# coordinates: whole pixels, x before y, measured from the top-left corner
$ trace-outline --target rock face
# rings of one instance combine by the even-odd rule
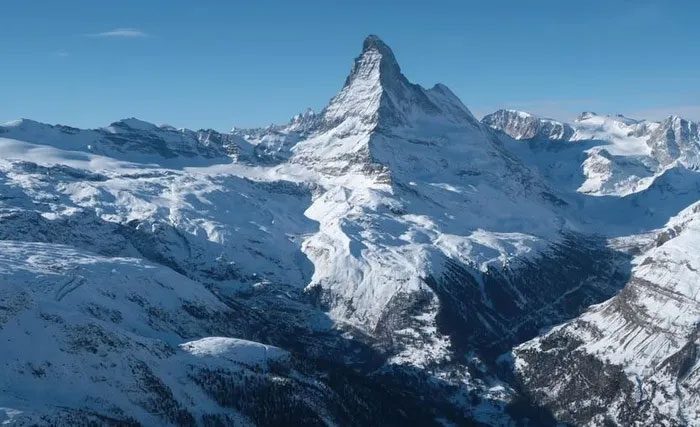
[[[190,131],[128,119],[91,131],[24,120],[0,126],[0,340],[7,345],[0,355],[0,421],[11,424],[276,425],[537,424],[628,424],[648,419],[680,425],[697,423],[696,312],[696,208],[683,209],[700,199],[697,124],[677,118],[657,123],[585,113],[572,125],[504,109],[479,121],[445,85],[423,88],[405,78],[391,49],[375,35],[367,37],[340,92],[318,113],[308,111],[281,125],[222,133],[210,130]]]
[[[526,221],[534,224],[544,218],[554,223],[561,222],[544,195],[551,191],[522,164],[507,153],[449,90],[440,85],[428,90],[410,83],[401,73],[392,51],[382,42],[371,35],[364,43],[362,54],[357,58],[342,90],[322,113],[322,125],[293,147],[289,167],[316,175],[320,186],[306,216],[319,222],[319,232],[305,239],[303,250],[315,267],[309,289],[314,291],[333,316],[369,331],[378,329],[396,300],[435,305],[435,296],[424,279],[436,273],[447,260],[460,256],[478,270],[491,262],[488,258],[478,261],[467,254],[473,245],[481,245],[482,240],[508,240],[524,252],[540,240],[535,236],[516,235]],[[503,235],[469,236],[487,221]],[[482,204],[482,193],[490,194],[491,204]],[[449,217],[439,216],[444,208],[454,213]],[[508,257],[503,251],[493,247],[496,254]],[[472,207],[459,213],[456,206]],[[393,325],[400,330],[407,325]],[[557,229],[547,231],[556,236]],[[517,204],[522,212],[514,212]]]
[[[539,118],[528,113],[514,110],[499,110],[482,118],[483,123],[492,128],[502,132],[517,140],[565,141],[569,141],[575,132],[570,125],[550,119]]]
[[[528,164],[536,165],[544,175],[556,174],[554,185],[558,187],[566,186],[579,192],[599,196],[624,196],[642,191],[668,169],[679,166],[697,168],[700,136],[697,123],[673,116],[661,122],[653,122],[631,119],[621,115],[601,116],[591,112],[583,112],[571,126],[547,119],[541,119],[524,112],[509,110],[500,110],[483,118],[482,122],[497,131],[504,137],[529,143],[526,148],[515,148],[524,156],[529,158]],[[550,146],[547,142],[563,142],[569,143]],[[575,172],[577,168],[583,169],[583,176]]]
[[[518,375],[537,402],[550,408],[562,420],[578,424],[603,425],[607,422],[623,425],[652,422],[661,425],[697,425],[700,421],[698,385],[700,378],[700,361],[698,357],[700,310],[697,287],[700,283],[700,258],[697,248],[700,237],[700,205],[696,204],[672,219],[664,230],[659,232],[636,259],[631,279],[622,292],[607,302],[593,307],[579,318],[515,349],[516,364]]]
[[[679,159],[683,160],[687,164],[697,165],[699,161],[698,156],[700,144],[700,133],[698,129],[698,124],[681,118],[677,116],[671,116],[659,124],[649,137],[647,143],[650,147],[652,156],[658,159],[661,164],[669,164]]]
[[[133,118],[118,121],[104,128],[93,130],[82,130],[60,125],[52,126],[24,119],[8,123],[0,128],[0,137],[16,139],[26,142],[44,145],[57,145],[62,149],[79,151],[137,163],[147,163],[151,161],[164,165],[175,167],[184,163],[191,165],[199,164],[204,165],[216,161],[225,161],[236,160],[247,156],[248,144],[232,135],[222,134],[212,130],[193,131],[185,129],[178,130],[166,125],[158,126]]]

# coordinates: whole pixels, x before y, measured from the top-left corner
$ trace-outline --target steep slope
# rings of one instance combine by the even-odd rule
[[[256,163],[269,164],[279,163],[288,160],[291,154],[291,150],[295,144],[304,139],[320,125],[321,116],[314,113],[311,109],[307,109],[303,114],[297,114],[287,123],[283,125],[271,125],[265,128],[244,129],[232,128],[231,135],[244,141],[252,147],[253,157]]]
[[[487,115],[482,118],[483,123],[492,128],[503,132],[516,140],[567,141],[571,139],[575,131],[570,125],[550,119],[540,118],[525,112],[514,110],[499,110],[491,114]]]
[[[198,388],[188,374],[188,364],[195,371],[201,363],[185,349],[178,348],[190,337],[206,336],[215,331],[225,335],[235,335],[235,326],[224,317],[217,318],[212,313],[230,311],[203,287],[165,268],[128,258],[107,258],[57,245],[10,241],[2,241],[0,308],[0,338],[4,344],[0,364],[4,373],[0,382],[0,411],[16,423],[69,423],[88,418],[103,422],[129,421],[150,424],[168,423],[187,424],[203,413],[226,415],[226,410],[220,408]],[[242,373],[260,363],[265,364],[268,357],[251,352],[251,344],[230,340],[231,351],[240,353],[228,371]],[[204,311],[195,316],[188,307],[200,307]],[[270,360],[283,355],[271,349]],[[233,420],[242,418],[234,411],[228,411]]]
[[[651,150],[651,154],[654,158],[658,159],[661,164],[666,165],[680,159],[684,165],[698,165],[700,162],[700,132],[698,128],[698,124],[684,119],[677,116],[671,116],[659,124],[650,135],[647,144]]]
[[[700,360],[698,356],[700,313],[698,294],[700,259],[697,249],[700,244],[700,205],[695,204],[674,217],[638,257],[629,283],[619,295],[603,304],[595,306],[579,318],[515,349],[517,372],[525,387],[537,402],[550,408],[562,419],[576,424],[605,425],[610,422],[622,425],[649,423],[661,425],[697,425],[700,421]]]
[[[696,123],[673,116],[661,122],[653,122],[631,119],[621,115],[601,116],[590,112],[582,113],[571,126],[545,119],[541,119],[523,112],[502,110],[482,118],[483,122],[507,138],[526,142],[525,146],[507,143],[527,164],[536,167],[555,187],[596,196],[624,196],[644,190],[667,169],[675,167],[696,168],[700,151],[700,134]],[[547,144],[562,141],[568,144]],[[569,127],[569,132],[559,131]]]
[[[0,422],[9,425],[279,425],[289,423],[303,425],[365,425],[371,421],[396,426],[410,419],[429,424],[432,417],[403,392],[400,404],[394,386],[369,384],[353,372],[314,366],[277,347],[231,337],[246,333],[246,319],[239,308],[228,306],[205,287],[165,267],[134,258],[106,257],[60,245],[2,240],[0,244],[0,338],[4,345],[0,360]]]
[[[310,116],[300,140],[289,147],[289,160],[270,168],[265,175],[314,184],[313,200],[305,215],[318,223],[318,231],[306,236],[301,249],[315,267],[306,291],[341,329],[369,335],[394,368],[418,369],[445,380],[447,385],[456,389],[454,402],[463,402],[463,393],[487,395],[474,411],[471,404],[458,403],[469,416],[482,417],[478,411],[501,413],[509,394],[499,382],[466,373],[465,366],[474,352],[489,360],[516,343],[535,336],[540,328],[574,317],[590,304],[611,297],[625,281],[625,258],[606,248],[601,239],[582,235],[569,225],[570,206],[535,173],[509,152],[488,127],[482,126],[448,88],[439,84],[429,90],[410,83],[403,75],[390,48],[373,35],[366,40],[341,91],[320,114]],[[431,387],[424,381],[416,387]],[[276,136],[281,127],[269,131]],[[256,141],[267,137],[256,133]]]
[[[0,384],[0,416],[17,423],[70,425],[77,422],[163,424],[338,424],[342,425],[469,424],[505,425],[518,421],[547,425],[555,420],[528,403],[496,364],[504,352],[612,297],[640,274],[668,276],[670,258],[636,268],[630,280],[630,252],[648,249],[650,233],[700,196],[700,178],[696,166],[697,125],[680,119],[657,123],[585,114],[573,126],[505,109],[479,122],[448,88],[439,84],[429,89],[411,83],[403,74],[391,49],[374,35],[366,39],[341,90],[321,112],[296,115],[289,123],[258,129],[234,129],[229,133],[181,130],[128,119],[91,131],[23,120],[0,126],[0,307],[0,337],[16,343],[0,360],[8,375]],[[531,372],[519,361],[520,378],[535,405],[549,407],[562,419],[565,411],[538,393],[555,389],[541,371]],[[548,353],[547,348],[530,343],[516,351],[517,360],[547,360],[545,369],[565,369],[566,352]],[[622,379],[617,388],[591,389],[598,397],[627,392]],[[648,413],[662,420],[671,417],[657,398]],[[582,403],[582,397],[562,394],[560,401],[569,409]],[[685,324],[667,331],[676,338],[686,333]],[[35,355],[24,357],[36,337],[40,345]],[[608,352],[623,353],[610,339]],[[692,313],[682,298],[677,310]],[[687,274],[684,286],[696,279]]]
[[[509,260],[547,245],[545,237],[556,238],[564,221],[556,212],[558,208],[556,196],[525,167],[509,154],[446,87],[439,85],[429,90],[412,84],[403,76],[391,50],[376,37],[370,36],[366,41],[343,88],[322,113],[318,130],[293,147],[289,165],[282,167],[282,172],[313,175],[322,188],[307,212],[309,217],[319,222],[319,232],[304,241],[304,251],[316,267],[310,288],[318,291],[334,317],[374,331],[400,301],[434,305],[434,296],[424,280],[430,275],[440,275],[443,263],[452,258],[478,271],[485,271],[490,263],[504,265]]]

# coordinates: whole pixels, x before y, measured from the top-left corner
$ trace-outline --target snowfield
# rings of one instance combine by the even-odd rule
[[[664,425],[698,425],[698,305],[700,229],[698,223],[700,141],[697,124],[675,116],[659,123],[584,112],[572,125],[512,110],[500,110],[480,120],[442,83],[426,89],[407,80],[390,48],[374,35],[367,38],[341,90],[322,111],[299,114],[286,124],[224,133],[159,126],[131,118],[92,131],[22,120],[0,125],[0,370],[0,423],[19,425],[133,424],[150,425],[392,425],[419,424],[554,425],[558,420],[583,425],[630,425],[650,419]]]

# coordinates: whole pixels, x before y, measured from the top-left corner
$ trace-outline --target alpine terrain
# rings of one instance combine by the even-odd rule
[[[21,119],[0,127],[0,425],[81,425],[591,425],[700,425],[700,133],[698,123],[674,116],[660,122],[586,112],[570,124],[503,109],[478,120],[447,86],[420,87],[405,78],[391,49],[376,36],[368,36],[341,89],[321,112],[306,111],[285,124],[223,132],[157,126],[131,117],[91,131]]]

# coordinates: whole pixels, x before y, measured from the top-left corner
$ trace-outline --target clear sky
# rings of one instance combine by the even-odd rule
[[[700,121],[700,2],[688,0],[593,0],[579,2],[565,0],[399,1],[301,1],[62,0],[2,0],[0,8],[0,123],[25,116],[39,121],[85,127],[101,127],[121,118],[134,116],[144,120],[181,127],[226,129],[282,122],[308,107],[318,110],[340,89],[365,36],[375,32],[393,49],[408,79],[428,87],[439,81],[447,85],[479,116],[502,107],[517,108],[568,121],[584,110],[657,119],[674,112]]]

